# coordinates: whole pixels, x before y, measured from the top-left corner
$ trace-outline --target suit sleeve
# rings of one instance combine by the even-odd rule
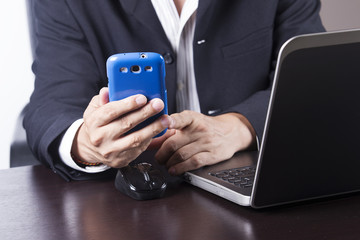
[[[99,73],[99,66],[95,61],[82,30],[77,23],[71,11],[64,1],[39,0],[34,2],[32,9],[35,20],[34,33],[36,45],[33,67],[33,71],[36,77],[35,82],[35,88],[28,105],[24,119],[24,124],[27,134],[28,143],[35,156],[44,164],[52,168],[54,172],[58,173],[67,180],[75,179],[101,178],[109,175],[108,171],[101,174],[91,174],[81,173],[66,166],[60,159],[58,155],[58,149],[61,138],[68,127],[76,120],[82,118],[83,113],[92,97],[97,94],[103,83]]]
[[[274,24],[273,37],[273,53],[271,70],[268,76],[269,81],[269,85],[267,89],[255,93],[243,102],[228,109],[224,112],[237,112],[243,114],[250,122],[254,128],[257,136],[261,142],[267,111],[276,64],[276,62],[280,48],[287,40],[294,36],[302,34],[320,32],[325,31],[319,15],[320,3],[318,0],[280,0],[277,8],[276,17]]]

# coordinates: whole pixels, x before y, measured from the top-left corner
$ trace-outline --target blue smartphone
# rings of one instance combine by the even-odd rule
[[[110,56],[106,63],[109,92],[109,101],[115,101],[120,100],[136,94],[142,94],[147,97],[148,101],[155,98],[160,98],[164,103],[164,108],[161,112],[141,123],[129,132],[136,131],[151,123],[164,114],[168,114],[167,105],[167,92],[165,84],[165,66],[163,57],[160,54],[151,52],[134,52],[132,53],[121,53]],[[165,130],[156,136],[157,137],[162,135],[167,131]]]

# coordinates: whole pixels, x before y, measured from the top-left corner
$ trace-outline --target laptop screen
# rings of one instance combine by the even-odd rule
[[[253,194],[252,204],[256,207],[272,205],[360,190],[360,43],[351,43],[301,49],[292,52],[283,59],[281,67],[278,71],[276,82],[276,89],[273,93],[263,143],[263,148],[258,169],[256,184]]]

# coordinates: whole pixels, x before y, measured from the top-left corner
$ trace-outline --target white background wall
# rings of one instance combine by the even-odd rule
[[[25,0],[11,0],[7,1],[0,1],[0,87],[0,143],[0,169],[9,168],[10,145],[14,130],[17,117],[28,100],[32,90],[34,81],[31,69],[31,54],[28,33]]]
[[[0,81],[1,85],[0,102],[1,106],[0,113],[0,169],[4,169],[9,167],[10,144],[12,139],[16,120],[20,112],[28,100],[32,90],[34,81],[31,69],[31,54],[28,33],[25,0],[11,0],[7,1],[1,1],[0,6]],[[321,13],[325,27],[329,30],[334,30],[354,28],[360,28],[360,0],[322,0],[323,4]]]
[[[360,0],[321,0],[322,4],[321,15],[324,25],[328,31],[344,29],[355,28],[360,28]]]

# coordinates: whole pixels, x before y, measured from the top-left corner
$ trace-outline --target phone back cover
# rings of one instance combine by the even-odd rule
[[[158,98],[162,99],[165,105],[164,110],[155,116],[144,122],[142,126],[150,123],[160,116],[168,113],[167,108],[167,100],[165,82],[165,66],[163,58],[160,54],[149,52],[136,52],[132,53],[121,53],[110,56],[107,61],[107,72],[109,88],[109,97],[110,101],[120,100],[128,97],[132,95],[141,94],[145,95],[149,101],[154,98]],[[140,66],[139,71],[132,71],[132,66]],[[140,125],[137,129],[142,127]]]

